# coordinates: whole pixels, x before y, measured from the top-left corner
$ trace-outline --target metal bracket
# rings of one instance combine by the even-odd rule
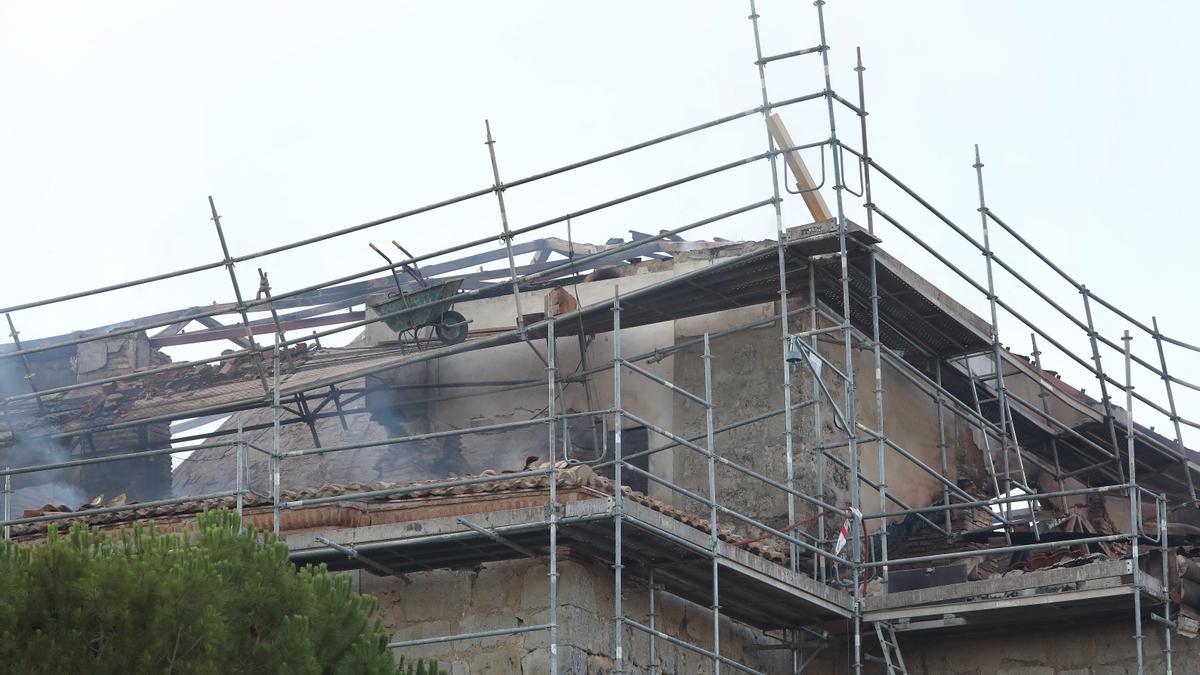
[[[406,575],[396,570],[376,561],[366,557],[353,548],[336,543],[322,536],[317,536],[313,538],[318,542],[346,555],[348,557],[359,561],[377,571],[389,576],[394,576],[398,578],[406,584],[410,584],[413,582]]]
[[[534,558],[541,557],[542,554],[522,545],[512,541],[496,533],[492,530],[476,524],[462,517],[456,519],[458,523],[488,537],[497,543],[504,545],[526,556]]]

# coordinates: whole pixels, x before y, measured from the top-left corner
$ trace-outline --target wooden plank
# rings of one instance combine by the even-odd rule
[[[151,345],[156,348],[167,346],[198,343],[219,340],[245,341],[245,327],[240,325],[221,325],[221,327],[208,330],[163,337],[154,337],[150,339]],[[280,321],[284,330],[295,330],[360,321],[366,316],[364,311],[353,311],[316,317]],[[254,334],[268,334],[276,332],[273,323],[267,324],[251,324],[251,329]]]
[[[172,336],[180,334],[186,326],[192,322],[190,318],[189,320],[180,321],[172,324],[164,328],[153,336],[151,336],[156,338]]]
[[[222,339],[227,339],[232,342],[241,349],[250,349],[252,345],[245,337],[239,337],[237,332],[229,332],[230,327],[226,326],[213,317],[201,317],[195,320],[210,329],[212,330],[205,333],[223,333]],[[245,336],[245,327],[241,327],[241,335]]]
[[[820,193],[816,189],[816,184],[808,170],[802,158],[798,152],[793,151],[784,154],[785,160],[792,173],[797,179],[796,187],[803,192],[802,197],[815,222],[822,222],[833,218],[832,214]],[[772,114],[768,121],[768,128],[771,136],[778,148],[790,148],[796,145],[778,114]]]

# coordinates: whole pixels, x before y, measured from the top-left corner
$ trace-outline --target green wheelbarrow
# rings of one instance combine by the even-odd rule
[[[408,331],[416,331],[424,327],[432,327],[439,340],[445,345],[458,344],[467,338],[469,324],[463,315],[452,308],[463,283],[463,279],[454,279],[431,286],[414,267],[403,265],[405,271],[412,276],[420,288],[411,292],[404,291],[393,269],[398,292],[389,294],[388,300],[371,305],[381,316],[384,323],[399,336]],[[372,244],[373,249],[391,263],[390,259]]]

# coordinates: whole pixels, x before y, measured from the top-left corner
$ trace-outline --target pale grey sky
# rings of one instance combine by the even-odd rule
[[[492,120],[503,176],[513,179],[759,104],[748,3],[677,0],[656,2],[16,3],[0,4],[0,183],[5,235],[0,252],[0,305],[35,299],[215,260],[220,253],[204,197],[214,194],[234,253],[246,253],[487,186],[491,181],[482,120]],[[1082,281],[1145,321],[1157,314],[1165,331],[1197,343],[1200,324],[1191,303],[1197,238],[1188,197],[1198,178],[1196,57],[1190,32],[1200,19],[1200,7],[1186,1],[1139,6],[1114,1],[1000,2],[830,0],[826,8],[836,91],[854,99],[853,47],[864,48],[872,156],[976,236],[979,231],[971,144],[983,147],[989,205]],[[512,223],[517,227],[764,150],[761,119],[750,119],[508,195]],[[398,239],[419,253],[498,231],[496,203],[490,198],[260,261],[279,292],[378,264],[365,242]],[[575,239],[601,241],[631,228],[655,232],[769,196],[767,165],[759,164],[574,222]],[[50,335],[145,314],[232,298],[223,269],[202,275],[15,315],[25,337]],[[771,54],[816,45],[815,10],[808,1],[762,0],[764,50]],[[983,260],[949,237],[945,227],[881,187],[875,200],[983,280]],[[822,89],[817,59],[810,57],[768,67],[772,100]],[[884,225],[884,247],[963,298],[962,285]],[[774,236],[773,219],[766,209],[693,234],[747,239]],[[1080,300],[1001,236],[996,247],[1074,310]],[[811,103],[783,113],[798,143],[826,136],[822,107]],[[1028,331],[1002,315],[1004,342],[1028,352]],[[1055,327],[1009,279],[997,291]],[[1174,370],[1200,380],[1199,360],[1181,351]],[[856,119],[840,116],[842,137],[858,146]],[[805,220],[795,198],[788,205],[789,226]],[[1158,358],[1144,337],[1134,344],[1146,359]],[[254,265],[238,271],[253,294]],[[1118,332],[1124,324],[1101,315],[1103,329]]]

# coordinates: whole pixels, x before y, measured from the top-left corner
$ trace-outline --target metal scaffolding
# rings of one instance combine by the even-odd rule
[[[96,433],[259,407],[273,410],[271,448],[247,443],[240,426],[233,441],[208,432],[206,448],[234,448],[236,489],[88,510],[91,515],[232,497],[240,514],[249,498],[270,505],[273,531],[282,534],[287,512],[313,506],[493,482],[491,475],[309,498],[284,499],[284,464],[315,455],[545,425],[549,462],[503,477],[545,479],[548,493],[543,521],[492,529],[462,518],[459,532],[353,547],[329,541],[326,552],[415,584],[401,551],[482,537],[514,555],[545,561],[549,582],[549,619],[508,628],[393,642],[401,648],[548,631],[551,673],[559,672],[560,627],[558,609],[560,547],[574,528],[604,527],[612,547],[588,552],[611,565],[614,591],[612,656],[615,673],[631,672],[633,632],[648,636],[647,669],[656,673],[663,642],[708,658],[714,671],[761,672],[722,653],[721,626],[739,620],[722,602],[737,602],[738,589],[722,579],[732,562],[719,526],[756,532],[786,547],[789,571],[846,594],[845,635],[834,635],[816,622],[786,625],[777,642],[798,674],[831,644],[845,645],[849,670],[861,674],[868,656],[863,624],[874,624],[890,670],[895,627],[867,605],[866,581],[915,564],[1047,549],[1063,543],[1043,539],[1038,503],[1084,495],[1125,495],[1129,504],[1130,531],[1073,539],[1070,545],[1127,544],[1133,580],[1124,595],[1133,614],[1139,674],[1146,665],[1142,619],[1147,606],[1162,605],[1148,616],[1163,628],[1168,673],[1173,622],[1165,554],[1161,573],[1149,571],[1146,549],[1168,549],[1167,513],[1197,504],[1183,428],[1200,429],[1175,406],[1177,388],[1200,391],[1200,386],[1168,373],[1166,348],[1199,352],[1200,348],[1160,333],[1156,317],[1144,324],[1076,281],[993,212],[984,199],[983,163],[974,151],[982,240],[978,240],[886,170],[868,152],[863,56],[856,56],[857,105],[834,92],[825,27],[825,1],[815,2],[819,45],[775,54],[764,53],[758,6],[750,0],[750,20],[762,101],[752,108],[514,181],[501,181],[490,124],[485,128],[493,185],[386,217],[241,256],[231,254],[214,202],[208,201],[223,253],[218,261],[108,286],[4,307],[14,342],[0,360],[19,359],[31,390],[5,394],[0,409],[7,420],[77,389],[150,378],[232,358],[252,358],[262,394],[230,405],[75,427],[40,440],[84,439]],[[325,380],[293,392],[292,347],[430,308],[432,303],[360,317],[305,336],[288,338],[276,310],[282,304],[496,241],[488,236],[286,292],[250,300],[240,292],[235,266],[490,195],[498,201],[507,277],[463,291],[457,299],[511,296],[516,327],[446,347],[406,352],[378,368],[382,370],[506,344],[526,343],[545,365],[546,409],[532,419],[335,445],[321,445],[313,420],[343,413],[341,395],[362,396]],[[653,286],[614,291],[612,299],[541,319],[522,313],[521,295],[545,281],[579,274],[640,247],[768,207],[776,225],[771,297],[753,302],[772,306],[772,316],[631,356],[622,348],[622,332],[636,325],[705,311],[663,308]],[[511,227],[506,191],[758,115],[768,132],[765,150],[522,227]],[[564,261],[522,269],[514,258],[515,238],[759,162],[770,167],[768,196],[681,226]],[[34,343],[19,343],[11,314],[220,268],[228,270],[236,301],[96,333]],[[36,354],[221,316],[241,319],[241,350],[75,384],[38,388],[29,359]],[[776,322],[782,407],[718,426],[713,342]],[[990,320],[983,326],[951,326],[945,306],[919,311],[912,290],[896,291],[895,272],[877,238],[885,229],[914,243],[986,301]],[[566,424],[577,417],[613,433],[612,458],[594,465],[612,470],[611,510],[572,516],[557,492],[571,443]],[[824,250],[803,250],[784,225],[784,193],[806,197],[821,186],[792,190],[780,160],[807,150],[828,153],[834,207]],[[986,512],[1005,545],[895,558],[887,526],[911,516],[949,539],[962,533],[955,516]],[[921,394],[938,429],[935,466],[888,433],[885,372]],[[638,516],[626,487],[634,476],[707,517],[707,544],[686,540]],[[632,374],[703,410],[704,433],[692,435],[656,424],[623,399],[623,376]],[[785,473],[775,477],[723,454],[721,436],[735,429],[763,422],[781,425]],[[664,631],[655,611],[656,595],[685,586],[708,605],[712,644],[697,645]],[[79,512],[13,518],[8,509],[14,476],[180,453],[169,446],[5,469],[4,537],[16,526],[78,518]],[[995,252],[994,225],[1022,245],[1028,264],[1042,263],[1082,295],[1084,319],[1075,315]],[[785,501],[788,523],[781,527],[722,503],[720,474],[726,470]],[[767,65],[814,55],[823,69],[822,90],[772,102],[767,89]],[[949,426],[964,425],[979,437],[991,495],[961,486],[951,474]],[[823,138],[782,148],[771,131],[772,115],[810,102],[823,104],[829,127]],[[1095,377],[1102,394],[1095,406],[1053,384],[1043,364],[1038,338],[1059,358]],[[691,489],[634,462],[667,451],[696,456],[705,466],[705,490]],[[708,572],[705,588],[641,557],[647,536],[685,551]],[[1001,280],[1020,284],[1079,332],[1059,333],[1041,327],[999,293]],[[912,467],[935,483],[942,503],[912,506],[889,488],[889,465]],[[643,365],[699,347],[704,390],[691,391]],[[984,258],[983,283],[916,231],[941,224]],[[580,370],[563,373],[558,340],[612,335],[612,360],[589,367],[582,341]],[[1023,324],[1034,343],[1031,362],[1002,346],[1001,322]],[[907,226],[877,203],[883,192],[896,193],[898,206],[919,206],[931,222]],[[249,452],[269,458],[269,495],[251,492]],[[281,428],[299,421],[313,431],[313,448],[282,448]],[[604,372],[613,375],[612,406],[593,405],[589,376]],[[1134,404],[1171,422],[1171,440],[1133,422]],[[630,454],[623,448],[623,430],[642,427],[662,443]],[[573,382],[588,386],[589,410],[571,413],[563,403],[563,388]],[[1105,338],[1092,314],[1102,308],[1130,326],[1120,339]],[[838,114],[857,116],[860,137],[857,149],[838,137]],[[270,311],[273,342],[259,346],[250,313]],[[628,613],[624,598],[644,589],[650,611],[644,621]],[[722,296],[720,288],[701,288],[717,311],[751,302]],[[870,403],[860,407],[856,363],[870,370]],[[1157,365],[1132,353],[1134,336],[1153,341]],[[801,490],[800,457],[812,457],[814,492]],[[850,222],[848,194],[862,200],[866,230]],[[1048,492],[1029,479],[1028,465],[1052,477],[1059,489]],[[1134,386],[1147,377],[1162,380],[1164,401]],[[1015,378],[1035,383],[1038,402],[1009,386]],[[1104,370],[1103,357],[1124,359],[1124,378]],[[845,183],[847,159],[861,178],[857,192]],[[877,472],[863,471],[863,450],[873,446]],[[826,484],[830,474],[846,477],[844,494]],[[1144,527],[1145,504],[1154,504],[1154,533]],[[1092,421],[1085,424],[1055,414],[1065,408]],[[1125,393],[1125,410],[1115,407],[1111,392]],[[865,504],[862,488],[877,492],[878,503]],[[491,388],[462,395],[495,395]],[[320,412],[332,400],[337,413]]]

